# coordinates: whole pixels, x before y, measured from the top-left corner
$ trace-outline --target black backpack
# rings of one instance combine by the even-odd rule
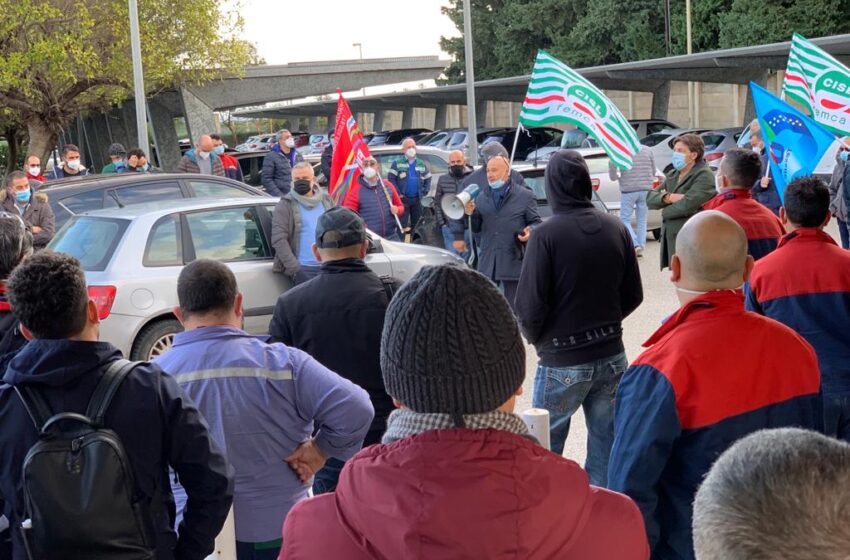
[[[84,415],[66,412],[54,414],[38,390],[30,386],[14,387],[39,432],[39,440],[27,453],[23,467],[23,482],[26,510],[22,527],[28,556],[33,560],[81,560],[86,559],[119,560],[152,560],[155,556],[155,535],[149,502],[138,497],[129,459],[117,434],[103,426],[104,417],[111,401],[124,379],[138,363],[118,359],[108,367],[97,384]]]

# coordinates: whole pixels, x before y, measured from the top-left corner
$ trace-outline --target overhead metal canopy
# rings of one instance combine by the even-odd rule
[[[668,81],[686,81],[743,84],[763,79],[768,70],[785,70],[791,41],[773,44],[713,51],[701,53],[578,69],[578,72],[601,89],[624,91],[656,92]],[[465,84],[446,86],[347,99],[353,112],[369,112],[450,105],[466,105]],[[521,102],[525,97],[530,75],[524,75],[506,78],[480,81],[475,83],[476,100],[481,101]],[[331,115],[336,113],[336,99],[328,101],[295,104],[287,106],[236,112],[235,116],[258,118],[277,118],[285,116],[306,116]],[[811,40],[816,44],[846,64],[850,64],[850,33]]]

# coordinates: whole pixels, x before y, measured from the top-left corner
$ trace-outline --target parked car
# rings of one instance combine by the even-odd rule
[[[555,141],[559,142],[563,135],[563,131],[555,128],[547,127],[535,127],[520,131],[516,144],[516,149],[515,160],[525,160],[530,152],[534,151]],[[506,129],[495,132],[489,133],[485,139],[479,144],[479,158],[484,146],[493,142],[500,143],[510,154],[513,150],[516,132],[516,128]]]
[[[705,144],[705,159],[713,170],[717,170],[726,151],[737,146],[737,142],[742,134],[742,128],[737,127],[732,128],[718,129],[710,130],[700,134]]]
[[[57,230],[72,217],[86,212],[108,208],[122,208],[146,203],[191,198],[235,198],[261,196],[266,196],[264,192],[246,184],[222,177],[196,174],[157,173],[153,174],[126,174],[92,175],[77,179],[67,179],[45,183],[40,190],[48,195],[48,200],[54,213]]]
[[[840,146],[840,141],[836,139],[820,161],[815,169],[814,174],[829,183],[836,162],[836,154]],[[750,148],[750,125],[748,124],[743,131],[737,142],[739,147],[743,147]]]
[[[171,310],[177,305],[177,278],[184,265],[198,258],[213,258],[226,263],[236,275],[244,300],[244,322],[246,331],[257,334],[266,333],[278,296],[292,286],[289,279],[273,272],[273,250],[270,243],[272,216],[277,201],[269,198],[222,200],[172,201],[99,211],[73,217],[56,235],[49,248],[75,256],[86,272],[89,294],[96,303],[103,326],[100,335],[132,360],[147,360],[169,350],[174,336],[183,329]],[[377,274],[407,281],[423,266],[461,262],[452,253],[436,248],[389,242],[370,232],[370,249],[365,261]]]
[[[405,138],[415,136],[424,133],[428,133],[433,132],[429,129],[421,128],[409,128],[405,129],[401,129],[388,131],[375,132],[371,139],[367,140],[370,147],[374,146],[389,145],[400,145]]]
[[[560,142],[553,142],[529,153],[526,157],[526,161],[547,161],[552,154],[559,149],[574,149],[596,147],[597,143],[588,133],[581,129],[576,128],[564,132]],[[629,121],[639,139],[651,134],[672,128],[679,128],[674,123],[661,119],[633,119]]]
[[[447,151],[460,150],[467,152],[469,146],[468,137],[468,129],[464,128],[453,128],[436,131],[420,141],[419,144]],[[483,142],[489,135],[504,130],[500,128],[479,128],[476,136],[479,144]]]
[[[656,167],[667,173],[673,169],[671,161],[672,161],[673,146],[676,138],[684,134],[689,133],[701,134],[707,131],[707,129],[692,128],[692,129],[681,128],[664,130],[641,138],[640,143],[651,148],[656,163]]]
[[[236,146],[235,149],[242,152],[257,151],[269,150],[276,141],[278,136],[275,134],[264,134],[260,135],[254,136],[248,138],[245,143]]]
[[[587,164],[595,190],[594,203],[598,209],[619,216],[620,206],[620,194],[618,182],[610,180],[609,171],[609,157],[602,148],[581,148],[576,150],[583,156]],[[545,165],[535,165],[527,163],[513,166],[524,176],[526,182],[534,191],[537,197],[541,216],[545,218],[551,216],[552,212],[547,200],[544,185],[544,179]],[[660,210],[648,210],[647,230],[653,234],[656,239],[660,239],[661,215]],[[653,183],[654,188],[661,185],[660,179]],[[636,218],[633,213],[633,225],[636,225]]]
[[[448,172],[448,162],[449,152],[425,146],[417,146],[417,156],[425,161],[429,166],[433,177],[431,184],[435,188],[439,176]],[[381,165],[381,176],[386,178],[393,162],[397,161],[401,162],[407,158],[402,151],[401,146],[397,145],[393,146],[388,145],[370,148],[370,152]]]

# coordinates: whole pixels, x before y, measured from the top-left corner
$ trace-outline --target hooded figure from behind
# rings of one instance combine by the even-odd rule
[[[606,486],[608,457],[613,440],[613,397],[627,362],[622,336],[622,320],[638,307],[643,298],[640,274],[630,233],[618,218],[597,210],[591,202],[592,184],[587,165],[579,153],[571,150],[561,150],[552,156],[546,168],[545,187],[553,216],[537,228],[529,241],[516,296],[516,311],[523,333],[536,348],[539,358],[533,396],[533,406],[550,410],[550,444],[554,452],[562,453],[572,416],[580,406],[584,407],[590,434],[586,467],[592,484]],[[577,378],[588,382],[576,383]]]

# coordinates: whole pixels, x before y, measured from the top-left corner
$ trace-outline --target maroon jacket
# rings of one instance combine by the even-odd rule
[[[509,559],[646,560],[650,556],[640,511],[628,497],[589,485],[587,475],[576,463],[553,454],[525,438],[504,431],[453,429],[428,431],[390,444],[367,447],[345,465],[336,492],[302,501],[292,509],[286,519],[280,560],[343,558],[347,560],[439,559]]]

